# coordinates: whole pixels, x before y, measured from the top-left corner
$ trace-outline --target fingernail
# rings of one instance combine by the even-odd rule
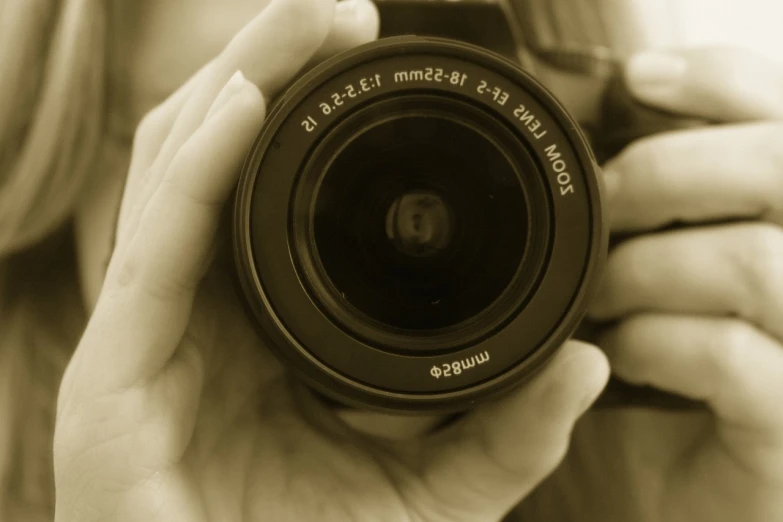
[[[688,67],[686,60],[676,54],[658,51],[648,51],[633,56],[629,61],[626,67],[626,72],[628,79],[633,86],[648,89],[665,87],[675,83],[683,77]]]
[[[339,13],[342,14],[350,13],[356,10],[358,6],[358,0],[342,0],[338,2],[336,8]]]
[[[224,108],[233,97],[242,91],[242,89],[247,82],[246,78],[238,69],[231,77],[221,90],[210,108],[206,117],[205,116],[205,121],[209,120],[217,114]]]

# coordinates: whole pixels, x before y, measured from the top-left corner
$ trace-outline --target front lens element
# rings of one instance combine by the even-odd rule
[[[388,119],[361,132],[337,156],[326,171],[316,198],[314,235],[318,258],[337,293],[351,306],[375,320],[395,328],[414,330],[436,330],[464,322],[488,307],[508,287],[522,260],[528,233],[527,206],[519,178],[501,149],[476,129],[441,115],[407,115]]]

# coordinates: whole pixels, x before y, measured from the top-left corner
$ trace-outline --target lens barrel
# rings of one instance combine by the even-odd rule
[[[243,168],[235,200],[233,229],[237,279],[250,316],[271,349],[311,387],[344,404],[396,411],[457,411],[501,392],[535,374],[574,331],[582,318],[606,255],[607,235],[601,213],[601,189],[595,162],[579,128],[550,93],[516,65],[484,49],[452,40],[417,37],[386,38],[341,54],[310,71],[290,87],[271,112]]]

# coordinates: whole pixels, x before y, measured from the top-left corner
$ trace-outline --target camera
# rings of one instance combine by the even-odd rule
[[[607,254],[608,235],[602,214],[602,190],[596,159],[580,126],[560,102],[525,69],[514,17],[507,4],[487,1],[378,0],[382,31],[380,40],[338,55],[304,74],[277,101],[244,164],[233,209],[234,256],[240,292],[252,321],[277,356],[314,390],[342,404],[389,411],[458,412],[532,378],[579,327]]]

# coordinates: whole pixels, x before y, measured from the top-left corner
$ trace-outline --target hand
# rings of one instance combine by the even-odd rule
[[[783,230],[783,68],[746,52],[724,49],[671,52],[671,61],[631,61],[626,79],[639,100],[669,111],[705,118],[723,125],[652,136],[632,144],[605,167],[612,231],[632,236],[611,252],[603,282],[591,311],[592,318],[607,325],[599,343],[609,356],[615,374],[628,382],[648,385],[708,403],[710,411],[670,412],[636,410],[591,412],[577,429],[573,450],[556,476],[536,493],[524,510],[556,510],[561,515],[547,520],[667,522],[767,522],[783,519]]]
[[[573,424],[604,386],[609,367],[599,349],[575,342],[567,344],[549,367],[520,391],[473,411],[449,427],[414,440],[388,441],[358,433],[287,375],[266,350],[237,304],[215,238],[221,208],[234,184],[241,163],[262,123],[265,103],[316,53],[318,57],[359,43],[346,33],[367,35],[366,25],[378,26],[370,3],[353,4],[365,15],[347,17],[344,10],[325,0],[277,0],[240,32],[222,54],[143,121],[137,133],[121,215],[117,245],[98,302],[64,378],[59,395],[55,439],[56,520],[60,522],[109,520],[113,522],[300,521],[496,521],[556,466],[565,452]]]

